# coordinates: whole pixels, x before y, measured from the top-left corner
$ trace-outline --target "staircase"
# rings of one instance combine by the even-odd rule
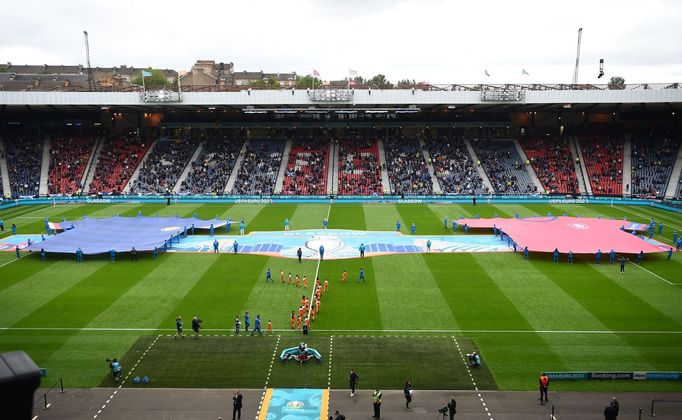
[[[287,166],[289,161],[289,157],[293,143],[293,139],[288,139],[286,142],[279,170],[278,175],[275,182],[274,193],[277,194],[281,194],[282,190]]]
[[[381,178],[384,194],[391,194],[390,187],[390,183],[387,168],[385,154],[384,143],[382,139],[378,139],[377,142],[379,158],[379,162],[381,170]]]
[[[229,195],[233,189],[236,182],[237,176],[242,164],[246,152],[250,143],[250,140],[246,139],[243,145],[235,162],[234,166],[226,184],[223,194]],[[281,185],[280,188],[281,191]]]
[[[83,181],[83,189],[82,193],[86,195],[90,192],[90,185],[94,178],[99,157],[104,146],[106,141],[105,138],[100,137],[97,140],[90,157],[88,163],[84,172]]]
[[[582,167],[578,162],[582,162],[582,159],[579,159],[577,143],[575,137],[569,137],[569,148],[571,152],[573,161],[580,194],[583,195],[588,195],[588,191],[586,185],[585,176],[585,172],[583,172]]]
[[[330,141],[329,148],[330,148],[328,158],[327,166],[328,170],[327,177],[327,194],[331,194],[335,191],[333,183],[335,179],[338,180],[338,159],[335,159],[338,153],[338,149],[337,145],[334,141]]]
[[[536,187],[538,192],[544,195],[546,192],[535,171],[533,167],[530,163],[526,164],[529,160],[518,139],[513,139],[513,142],[518,153],[525,167],[529,174],[532,181]]]
[[[631,189],[632,167],[632,137],[630,133],[627,133],[624,138],[624,145],[623,150],[624,156],[623,160],[622,187],[623,196],[631,196]]]
[[[202,141],[196,149],[192,156],[186,165],[172,190],[173,195],[179,193],[183,182],[186,180],[192,168],[192,164],[197,161],[202,151],[205,142]]]
[[[151,153],[154,149],[158,142],[158,139],[155,139],[147,150],[144,157],[139,163],[132,175],[126,184],[123,190],[123,194],[128,194],[135,182],[139,176],[140,172],[144,165],[144,164],[149,157]]]
[[[588,195],[592,196],[593,192],[591,187],[591,183],[589,181],[589,175],[587,171],[583,155],[581,149],[579,141],[576,139],[574,139],[575,148],[579,159],[580,167],[580,173],[583,174],[583,178]]]
[[[41,196],[45,196],[49,194],[48,186],[49,172],[50,156],[51,144],[51,140],[47,134],[44,139],[42,158],[40,177],[39,189],[38,194]]]
[[[669,182],[668,183],[665,194],[665,198],[673,198],[676,192],[680,177],[682,174],[682,143],[680,143],[678,150],[676,159]],[[3,183],[5,178],[3,173]]]
[[[7,163],[5,156],[4,149],[5,151],[4,144],[4,140],[0,136],[0,175],[2,179],[2,192],[4,196],[11,197],[11,188],[9,180],[9,175]]]
[[[478,163],[480,162],[476,153],[472,145],[469,140],[465,139],[464,143],[472,159],[472,161],[476,164],[476,168],[478,173],[482,180],[484,185],[488,190],[492,194],[496,193],[491,182],[482,166]]]
[[[433,193],[436,194],[442,194],[442,190],[437,178],[435,172],[428,149],[425,144],[424,140],[420,138],[419,143],[422,150],[422,153],[427,165],[427,168],[429,172],[431,177]]]

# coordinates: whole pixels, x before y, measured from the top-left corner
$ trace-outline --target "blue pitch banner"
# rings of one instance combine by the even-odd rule
[[[553,380],[682,380],[682,372],[546,372],[547,376]]]

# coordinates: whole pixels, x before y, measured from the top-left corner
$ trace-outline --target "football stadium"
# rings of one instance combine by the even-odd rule
[[[287,75],[274,86],[249,81],[229,63],[198,61],[188,73],[138,68],[110,69],[120,84],[106,84],[105,68],[15,65],[0,66],[0,355],[5,418],[54,419],[228,419],[231,413],[257,419],[363,419],[379,413],[386,419],[497,419],[682,418],[682,88],[678,83],[588,84],[571,84],[427,84],[378,85],[351,70],[344,81],[324,81],[315,69],[309,76]],[[176,84],[144,82],[160,73]],[[125,70],[142,85],[120,82]]]

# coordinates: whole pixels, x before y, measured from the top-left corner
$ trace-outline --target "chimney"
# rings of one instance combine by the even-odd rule
[[[33,87],[34,85],[34,87],[38,87],[40,84],[40,80],[38,79],[34,79]]]

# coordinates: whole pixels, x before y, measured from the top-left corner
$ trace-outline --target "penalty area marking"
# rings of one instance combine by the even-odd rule
[[[454,342],[461,357],[471,381],[483,407],[490,420],[493,420],[492,414],[490,412],[477,386],[475,379],[472,374],[470,368],[469,364],[466,359],[462,350],[455,336],[451,336]]]
[[[114,391],[93,417],[93,419],[96,419],[106,407],[118,392],[122,388],[124,384],[132,374],[144,357],[151,349],[159,339],[163,335],[158,335],[151,343],[139,358],[119,385],[117,390]]]

